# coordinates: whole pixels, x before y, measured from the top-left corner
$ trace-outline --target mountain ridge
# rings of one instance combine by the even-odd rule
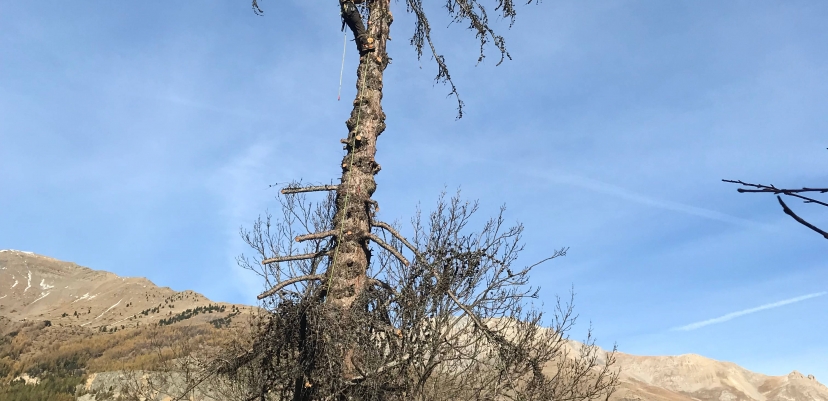
[[[187,325],[186,335],[198,334],[207,342],[237,315],[253,313],[257,307],[212,301],[192,290],[175,291],[167,287],[160,287],[144,277],[120,277],[113,273],[89,268],[34,253],[3,249],[0,253],[0,339],[12,333],[28,328],[31,339],[40,336],[55,349],[54,342],[62,336],[70,341],[87,341],[97,335],[113,334],[122,335],[123,341],[110,338],[111,347],[125,347],[117,344],[127,340],[140,343],[133,334],[150,327]],[[696,354],[669,356],[640,356],[618,352],[616,365],[621,369],[619,389],[610,400],[617,401],[828,401],[828,388],[814,378],[795,371],[783,376],[770,376],[748,370],[732,362],[719,361]],[[113,364],[91,362],[86,373],[98,373],[87,378],[86,388],[109,388],[119,373],[102,370]],[[101,348],[96,353],[106,356],[106,352],[119,355],[110,359],[123,361],[131,355],[128,348],[116,352]],[[28,374],[27,378],[37,376],[31,371],[16,374]],[[571,342],[574,350],[581,345],[576,342]],[[32,360],[37,360],[37,356],[27,356]]]
[[[114,325],[129,327],[136,327],[142,324],[155,323],[163,319],[198,307],[221,306],[229,307],[238,305],[221,302],[213,302],[203,295],[191,290],[175,291],[168,287],[160,287],[145,277],[122,277],[107,271],[97,270],[34,253],[14,250],[1,250],[0,255],[0,314],[16,321],[34,320],[48,320],[52,323],[86,326],[96,328]],[[243,306],[239,309],[252,310],[251,306]]]

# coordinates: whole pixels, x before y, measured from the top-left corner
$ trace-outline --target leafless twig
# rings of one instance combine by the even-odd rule
[[[782,199],[780,195],[783,195],[801,199],[806,203],[811,203],[823,206],[828,208],[828,202],[821,201],[812,197],[801,195],[803,193],[816,193],[823,194],[828,192],[828,188],[813,188],[805,187],[797,189],[779,188],[773,185],[769,185],[750,183],[739,180],[729,180],[723,179],[724,182],[737,184],[754,189],[742,188],[736,190],[741,193],[769,193],[777,195],[777,199],[779,203],[783,208],[783,212],[802,225],[810,229],[828,239],[828,232],[825,231],[810,223],[796,214]]]
[[[782,207],[785,214],[789,215],[798,222],[823,236],[826,239],[828,239],[828,233],[811,224],[803,219],[797,215],[785,204],[780,196],[777,196],[778,201]]]

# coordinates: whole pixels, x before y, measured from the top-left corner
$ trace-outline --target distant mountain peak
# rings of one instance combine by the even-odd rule
[[[55,325],[72,325],[95,328],[113,325],[126,328],[153,323],[194,308],[215,304],[204,296],[190,290],[178,292],[166,287],[159,287],[144,277],[121,277],[111,272],[96,270],[29,252],[14,250],[1,250],[0,255],[0,314],[14,321],[29,320],[48,320]]]

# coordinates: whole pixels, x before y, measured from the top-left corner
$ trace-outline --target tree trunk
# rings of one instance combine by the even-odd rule
[[[386,44],[391,18],[387,0],[370,0],[369,4],[370,14],[367,29],[374,41],[376,49],[361,56],[357,72],[357,93],[351,115],[346,122],[349,131],[346,146],[347,153],[342,160],[342,170],[341,183],[338,187],[336,197],[336,213],[334,219],[334,230],[337,234],[338,249],[329,272],[331,282],[327,301],[333,305],[347,310],[362,291],[367,280],[366,273],[370,257],[368,245],[368,236],[371,231],[371,207],[374,202],[370,199],[376,188],[374,176],[381,169],[375,160],[377,138],[385,129],[385,115],[381,108],[382,88],[382,74],[387,65]]]
[[[385,115],[381,108],[383,71],[388,64],[386,48],[392,17],[389,8],[390,0],[368,0],[367,4],[370,11],[367,27],[368,34],[374,39],[375,50],[361,55],[357,73],[357,92],[352,113],[346,123],[349,132],[345,147],[347,152],[341,162],[342,170],[341,183],[338,187],[336,195],[336,213],[334,218],[337,246],[333,262],[328,272],[329,287],[326,302],[338,309],[345,320],[354,302],[364,290],[367,282],[367,269],[370,261],[369,238],[371,223],[372,206],[376,204],[371,198],[376,189],[374,177],[381,168],[375,160],[377,138],[385,129]],[[354,376],[352,353],[348,351],[344,362],[344,374],[346,378]]]

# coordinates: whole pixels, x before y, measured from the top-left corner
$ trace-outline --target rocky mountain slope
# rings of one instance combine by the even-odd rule
[[[14,321],[33,320],[48,320],[55,325],[73,325],[92,328],[110,327],[125,328],[155,323],[181,314],[188,310],[206,310],[202,315],[210,315],[224,308],[235,308],[234,304],[214,303],[202,295],[191,291],[176,292],[167,287],[158,287],[145,278],[123,278],[108,272],[95,270],[32,253],[12,250],[0,250],[0,314]]]
[[[621,369],[621,386],[614,399],[618,400],[673,401],[828,401],[828,388],[820,383],[812,376],[807,376],[795,371],[785,376],[768,376],[746,370],[733,363],[719,361],[692,354],[676,356],[638,356],[620,353],[618,357],[618,364]]]
[[[28,252],[4,250],[0,252],[0,400],[76,400],[74,390],[95,373],[125,369],[155,369],[163,361],[197,349],[213,349],[248,323],[253,307],[213,302],[200,294],[190,291],[177,292],[169,288],[157,286],[145,278],[123,278],[108,272],[95,270]]]
[[[46,385],[65,388],[70,384],[87,392],[117,392],[117,383],[124,374],[118,370],[130,367],[137,369],[145,367],[153,361],[153,342],[167,345],[188,342],[199,346],[210,343],[228,333],[227,326],[246,324],[244,317],[254,311],[254,307],[213,302],[193,291],[177,292],[165,287],[158,287],[145,278],[123,278],[108,272],[95,270],[32,253],[7,250],[0,252],[0,380],[0,399],[9,378],[21,377],[15,394]],[[786,376],[768,376],[746,370],[732,363],[717,361],[697,355],[665,356],[639,356],[620,353],[617,366],[621,369],[621,385],[612,400],[622,401],[828,401],[828,389],[813,377],[794,372]],[[37,377],[52,371],[62,372],[58,380],[39,382]],[[75,399],[56,395],[50,395],[48,399]],[[85,394],[83,400],[94,399],[93,395]]]

